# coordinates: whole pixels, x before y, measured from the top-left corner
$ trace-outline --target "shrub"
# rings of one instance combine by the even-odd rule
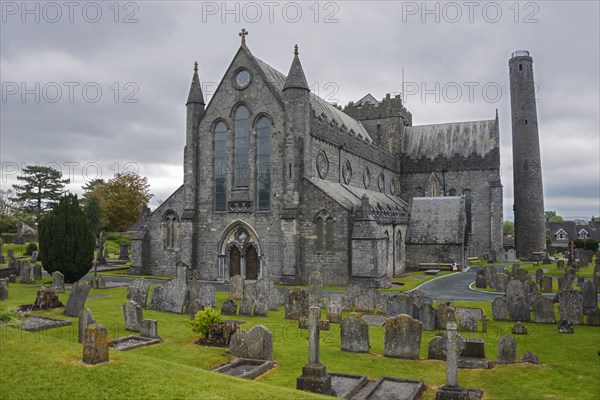
[[[14,234],[10,233],[4,233],[2,234],[3,242],[6,243],[12,243],[12,242],[14,238]]]
[[[26,247],[26,251],[25,251],[24,255],[29,256],[30,256],[34,253],[33,252],[38,250],[38,247],[36,243],[28,243]]]
[[[577,239],[575,240],[574,241],[574,247],[577,248],[591,250],[598,250],[598,241],[593,239],[587,239],[585,240],[581,239]]]
[[[66,282],[74,282],[80,279],[91,269],[95,242],[90,223],[83,212],[75,195],[65,195],[52,210],[39,221],[39,243],[40,253],[43,259],[43,267],[50,274],[55,271],[60,271],[64,276]]]
[[[128,247],[131,243],[131,241],[124,236],[120,234],[116,233],[108,233],[104,236],[104,240],[114,242],[120,245],[128,245]]]
[[[208,307],[203,310],[197,312],[194,319],[186,321],[187,325],[190,327],[193,332],[201,335],[201,337],[205,337],[213,324],[223,322],[223,319],[221,315],[218,311],[211,307]]]

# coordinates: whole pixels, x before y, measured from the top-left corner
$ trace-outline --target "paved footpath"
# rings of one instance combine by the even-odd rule
[[[480,267],[472,267],[467,271],[443,276],[429,281],[417,288],[423,291],[424,295],[430,297],[435,300],[448,301],[491,301],[498,297],[498,294],[473,290],[468,286],[475,281],[476,272]]]

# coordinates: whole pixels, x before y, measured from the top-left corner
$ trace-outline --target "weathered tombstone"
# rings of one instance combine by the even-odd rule
[[[302,375],[297,378],[296,389],[309,391],[325,395],[335,396],[335,392],[332,388],[331,383],[331,377],[326,371],[326,367],[320,363],[320,330],[329,330],[329,321],[319,321],[320,311],[320,307],[310,307],[308,311],[308,318],[299,319],[299,329],[309,329],[309,358],[308,363],[303,368]]]
[[[25,261],[21,262],[19,278],[20,277],[19,283],[22,284],[28,284],[31,272],[30,265]]]
[[[361,288],[359,286],[352,284],[351,284],[347,286],[346,291],[346,296],[344,296],[343,311],[352,311],[353,309],[354,302],[355,298],[359,296],[361,292]]]
[[[504,248],[498,248],[497,258],[498,262],[506,262],[506,254]]]
[[[189,307],[189,312],[190,320],[194,320],[196,315],[199,311],[203,311],[204,307],[201,302],[200,299],[194,299],[191,303]]]
[[[377,292],[376,291],[377,296],[376,301],[376,306],[375,310],[378,315],[387,315],[388,306],[388,302],[390,298],[390,296]]]
[[[216,288],[212,285],[208,284],[200,287],[199,298],[201,305],[205,308],[211,307],[212,308],[216,308],[217,301],[216,300]]]
[[[149,290],[149,283],[144,277],[139,279],[135,279],[127,288],[127,299],[134,301],[142,307],[146,307],[148,294]]]
[[[600,326],[600,309],[596,308],[595,310],[587,313],[587,325],[590,326]]]
[[[390,297],[388,301],[387,314],[388,317],[392,317],[403,314],[412,315],[413,299],[410,297],[402,293],[398,293]]]
[[[497,273],[495,277],[493,289],[498,292],[505,292],[507,286],[510,281],[510,276],[505,273],[501,272],[502,273]]]
[[[244,281],[243,286],[243,294],[242,299],[254,301],[256,300],[258,295],[257,288],[257,283],[255,282],[248,282]]]
[[[583,307],[583,311],[587,313],[593,311],[597,308],[598,298],[598,290],[594,284],[591,280],[585,280],[581,286],[581,290]]]
[[[361,288],[360,294],[354,298],[354,307],[355,311],[362,312],[372,312],[375,310],[377,298],[377,291],[373,288]]]
[[[512,248],[508,250],[507,262],[515,262],[517,261],[516,256],[516,250]]]
[[[540,287],[540,291],[543,293],[551,293],[552,291],[552,279],[551,277],[546,275],[547,276],[542,276],[539,281]]]
[[[506,290],[506,302],[511,322],[512,321],[520,321],[525,322],[530,320],[530,311],[525,282],[514,279],[508,283]]]
[[[91,364],[93,365],[110,361],[109,360],[108,339],[107,329],[103,326],[99,324],[91,324],[85,329],[83,347],[83,362],[86,364]]]
[[[320,271],[314,271],[310,273],[309,280],[309,306],[314,306],[323,307],[323,280]]]
[[[455,322],[456,320],[454,309],[450,307],[445,303],[440,303],[437,308],[435,313],[436,315],[436,329],[445,329],[445,328],[449,322]]]
[[[81,280],[74,283],[71,288],[70,294],[65,307],[64,311],[64,315],[72,317],[78,317],[80,312],[84,307],[86,301],[90,290],[90,287],[86,281]]]
[[[506,301],[503,297],[496,297],[492,302],[492,315],[494,321],[506,321],[510,320],[507,306]]]
[[[537,283],[540,284],[540,281],[543,276],[544,276],[544,272],[543,269],[539,268],[537,268],[535,274],[535,278]]]
[[[4,279],[0,279],[0,301],[7,300],[9,295],[8,281]]]
[[[560,269],[564,269],[565,267],[565,261],[563,259],[559,259],[557,262],[557,268]]]
[[[498,342],[497,357],[496,362],[499,364],[506,364],[515,363],[516,359],[517,341],[510,335],[506,335],[499,338]]]
[[[148,320],[146,319],[142,321],[141,325],[140,336],[142,337],[156,339],[161,339],[159,335],[158,334],[158,321],[156,320]]]
[[[484,273],[487,285],[492,288],[494,285],[494,281],[496,276],[498,272],[496,268],[492,266],[487,266],[485,267],[484,268]]]
[[[570,290],[571,289],[568,279],[564,276],[559,276],[557,279],[558,287],[558,291]]]
[[[369,336],[368,325],[364,322],[359,314],[351,313],[348,317],[341,322],[340,326],[341,346],[341,350],[344,351],[359,353],[369,353]]]
[[[517,274],[516,278],[524,282],[531,281],[531,277],[526,269],[519,269]]]
[[[33,270],[34,280],[37,281],[42,279],[42,267],[40,264],[36,264],[33,266]]]
[[[37,262],[38,256],[38,251],[33,251],[30,258],[30,263],[35,264]]]
[[[477,320],[473,314],[469,313],[465,313],[457,317],[457,319],[459,330],[462,332],[477,332]]]
[[[81,311],[78,317],[78,342],[83,344],[84,339],[84,335],[86,328],[90,325],[95,323],[95,320],[89,308],[85,308],[85,309]]]
[[[157,286],[154,290],[151,297],[150,308],[154,310],[159,311],[181,314],[186,304],[188,292],[188,290],[186,282],[180,279],[176,278],[163,285]]]
[[[257,281],[256,285],[257,289],[257,298],[255,304],[254,310],[254,314],[258,316],[266,316],[270,308],[276,307],[276,299],[271,299],[272,293],[272,289],[274,288],[274,284],[270,279],[263,277]]]
[[[269,305],[269,310],[272,311],[276,311],[278,310],[280,305],[284,305],[285,303],[285,297],[282,292],[273,286],[269,289],[269,295],[268,299]]]
[[[240,302],[239,311],[239,315],[242,316],[252,316],[253,314],[254,300],[244,299]]]
[[[458,360],[461,346],[457,346],[457,325],[454,323],[449,323],[447,326],[446,360],[447,364],[446,369],[446,386],[454,387],[458,387]]]
[[[138,304],[131,300],[129,300],[124,304],[123,308],[125,323],[125,329],[129,331],[139,332],[141,329],[141,324],[143,317],[142,307]]]
[[[481,269],[479,270],[478,270],[476,275],[475,284],[476,288],[481,288],[485,289],[487,286],[487,284],[485,276],[485,271]]]
[[[164,307],[165,295],[165,288],[163,285],[159,285],[154,288],[151,294],[149,308],[154,310],[161,311],[162,311],[163,307]]]
[[[249,331],[246,331],[242,329],[237,329],[231,338],[229,345],[229,352],[236,357],[263,360],[273,360],[273,338],[272,334],[268,329],[261,325],[257,325]]]
[[[419,359],[422,328],[421,322],[405,314],[387,319],[385,325],[384,348],[384,356],[405,359]]]
[[[11,283],[16,283],[16,276],[15,274],[11,274],[8,279],[8,282]]]
[[[446,334],[438,334],[432,338],[428,344],[428,352],[427,359],[443,360],[447,360],[444,351],[443,352],[444,346],[444,342],[447,341]]]
[[[564,319],[560,319],[558,323],[558,333],[563,334],[573,334],[574,332],[574,325],[572,321]]]
[[[538,285],[534,282],[531,280],[529,280],[524,282],[525,284],[525,288],[527,300],[527,304],[528,304],[530,311],[533,302],[537,297],[540,293],[538,289]]]
[[[237,309],[238,307],[236,301],[231,298],[229,299],[228,299],[222,304],[221,309],[221,314],[224,315],[231,316],[235,316],[237,313]]]
[[[56,292],[62,293],[65,291],[64,284],[64,275],[59,271],[54,271],[52,274],[52,289]]]
[[[91,287],[95,289],[104,289],[106,288],[106,284],[103,276],[101,275],[98,276],[93,278],[91,282]]]
[[[561,320],[565,319],[579,325],[583,323],[583,307],[582,296],[580,292],[573,290],[567,290],[558,293],[559,306],[558,306],[560,318]]]
[[[419,315],[419,319],[422,323],[423,330],[428,331],[435,330],[436,320],[435,314],[435,310],[430,302],[425,302],[421,308],[419,309],[420,313]]]
[[[343,294],[332,294],[329,298],[328,302],[327,311],[327,319],[332,323],[340,323],[342,320],[342,316]]]
[[[554,305],[552,300],[539,295],[533,303],[532,308],[533,308],[534,322],[539,323],[552,323],[552,324],[556,322],[554,310]]]
[[[540,361],[538,357],[532,352],[528,350],[526,350],[522,357],[519,360],[519,362],[524,363],[540,364]]]
[[[236,275],[232,277],[231,278],[229,282],[229,298],[230,298],[234,300],[241,300],[243,297],[243,288],[244,290],[243,280],[240,275]]]
[[[285,305],[285,319],[297,319],[306,317],[308,312],[309,304],[308,293],[300,288],[296,287],[292,287],[289,291]]]
[[[119,260],[125,260],[123,261],[129,260],[129,246],[125,244],[121,244],[120,247],[119,256]]]
[[[513,326],[511,331],[513,335],[527,335],[527,328],[522,322],[518,322]]]

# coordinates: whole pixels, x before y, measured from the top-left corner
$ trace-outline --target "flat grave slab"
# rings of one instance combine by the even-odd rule
[[[399,378],[387,377],[383,377],[374,382],[370,382],[349,399],[353,400],[417,400],[426,387],[422,381],[407,380]]]
[[[330,373],[332,383],[332,389],[336,392],[336,397],[343,398],[349,398],[357,393],[368,381],[366,376],[338,373]]]
[[[464,357],[460,356],[458,362],[458,368],[463,369],[490,369],[491,365],[486,358]]]
[[[244,359],[238,358],[227,364],[213,370],[213,372],[218,372],[237,377],[251,380],[255,379],[269,370],[274,368],[275,364],[271,361],[267,360],[262,360]]]
[[[160,339],[142,337],[140,336],[130,335],[125,337],[114,340],[109,342],[109,346],[114,349],[120,351],[124,351],[131,350],[156,344],[161,343]]]
[[[429,269],[423,272],[425,273],[423,274],[428,275],[437,275],[442,271],[438,269]]]
[[[105,297],[109,297],[113,295],[105,293],[104,293],[100,294],[99,294],[92,296],[88,296],[88,299],[96,299]]]
[[[361,316],[364,322],[369,326],[382,326],[385,324],[386,318],[381,316],[365,315]]]
[[[27,331],[37,331],[55,328],[72,325],[72,321],[39,316],[32,316],[21,322],[21,329]]]

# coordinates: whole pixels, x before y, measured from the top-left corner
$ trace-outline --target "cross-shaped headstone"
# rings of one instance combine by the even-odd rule
[[[465,347],[464,339],[457,335],[457,324],[452,322],[447,324],[447,342],[445,347],[446,359],[447,363],[446,370],[446,386],[457,387],[458,385],[458,368],[459,354]]]
[[[299,329],[309,329],[309,364],[320,364],[320,330],[329,330],[330,326],[330,321],[326,320],[319,320],[321,310],[320,307],[310,306],[308,313],[308,318],[299,318],[298,325]]]
[[[242,29],[242,30],[239,34],[239,35],[242,39],[242,45],[245,45],[245,37],[250,33],[244,29]]]

